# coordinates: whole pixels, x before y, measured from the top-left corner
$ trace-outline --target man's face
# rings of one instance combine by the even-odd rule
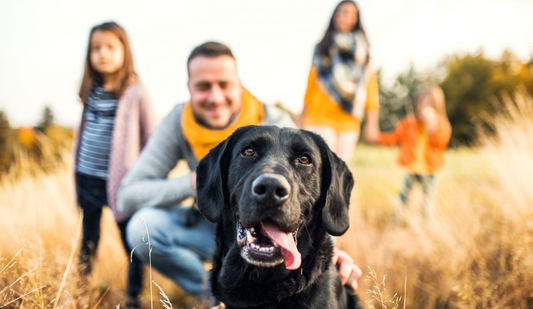
[[[189,77],[188,86],[191,97],[191,106],[196,117],[209,127],[215,129],[222,129],[228,125],[233,115],[238,112],[241,106],[242,87],[237,74],[236,62],[231,56],[223,56],[212,58],[201,56],[197,56],[190,61],[189,66]]]

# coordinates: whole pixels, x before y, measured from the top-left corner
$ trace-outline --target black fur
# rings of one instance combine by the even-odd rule
[[[210,280],[213,295],[230,308],[363,308],[350,288],[341,286],[338,272],[332,263],[333,244],[329,234],[337,236],[344,234],[349,226],[348,210],[351,191],[354,183],[352,175],[345,163],[332,152],[321,137],[308,131],[268,126],[248,126],[236,130],[231,136],[211,150],[200,162],[197,168],[197,187],[198,205],[203,214],[212,222],[218,222],[216,230],[216,248]],[[283,263],[272,267],[261,267],[250,264],[241,257],[241,248],[237,242],[236,219],[238,215],[243,226],[253,227],[262,220],[271,220],[285,233],[297,230],[297,247],[302,256],[302,263],[300,269],[289,271]],[[290,183],[290,195],[281,207],[258,204],[251,196],[251,184],[260,174],[271,173],[283,175]],[[298,159],[303,153],[312,159],[310,165],[301,164]],[[255,156],[244,156],[242,150],[249,147],[254,148]]]

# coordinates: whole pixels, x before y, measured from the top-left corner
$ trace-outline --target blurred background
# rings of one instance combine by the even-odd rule
[[[407,295],[407,308],[530,308],[533,289],[525,283],[524,271],[533,270],[530,211],[525,207],[533,201],[533,196],[525,186],[533,173],[530,139],[533,101],[533,0],[358,0],[358,5],[370,45],[371,65],[378,71],[380,98],[380,127],[388,131],[411,109],[413,94],[419,85],[429,82],[441,85],[446,97],[446,108],[452,127],[451,150],[447,152],[448,169],[442,174],[437,202],[446,219],[429,228],[415,215],[408,226],[400,230],[388,227],[385,222],[392,212],[402,173],[394,164],[394,151],[366,146],[358,147],[351,166],[359,177],[367,179],[356,186],[352,219],[358,225],[340,242],[366,273],[369,264],[379,275],[392,275],[389,294]],[[5,234],[0,249],[0,271],[15,258],[22,259],[9,275],[0,272],[0,291],[36,265],[49,265],[34,277],[24,276],[8,293],[0,292],[0,306],[33,289],[41,282],[45,287],[29,303],[44,307],[42,299],[53,300],[64,275],[78,220],[70,213],[72,193],[68,156],[75,126],[80,122],[82,108],[78,95],[90,31],[94,25],[107,21],[115,21],[127,30],[134,55],[136,70],[151,95],[159,118],[164,117],[176,103],[188,101],[186,61],[191,49],[205,41],[214,40],[228,45],[235,55],[243,84],[258,98],[268,104],[279,104],[295,115],[301,112],[314,46],[322,36],[338,1],[252,1],[230,0],[170,1],[4,1],[0,2],[0,215]],[[99,256],[113,256],[100,264],[93,287],[95,299],[106,294],[105,307],[113,308],[120,302],[124,287],[124,273],[115,274],[125,261],[111,217],[108,213],[106,225]],[[162,285],[178,308],[188,305],[181,291],[170,282]],[[373,282],[361,280],[361,294],[373,287]]]

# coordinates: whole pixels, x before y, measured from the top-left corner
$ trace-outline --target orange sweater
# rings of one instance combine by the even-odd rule
[[[379,139],[379,143],[385,145],[394,145],[399,144],[400,148],[398,156],[398,163],[402,166],[407,166],[413,162],[415,154],[415,149],[419,135],[419,126],[423,125],[417,121],[415,117],[411,116],[404,117],[391,133],[382,133]],[[449,142],[451,134],[451,125],[446,121],[440,119],[435,129],[428,137],[428,145],[426,155],[426,160],[428,168],[432,172],[444,165],[444,150],[447,146]]]

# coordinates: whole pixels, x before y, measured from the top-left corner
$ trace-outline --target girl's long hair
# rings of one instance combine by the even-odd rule
[[[88,98],[94,83],[102,85],[103,81],[101,74],[92,67],[90,59],[91,49],[91,39],[94,32],[99,31],[108,31],[116,35],[123,45],[124,55],[124,61],[122,66],[117,73],[117,78],[113,90],[115,97],[118,98],[122,95],[131,82],[136,81],[138,78],[134,68],[133,57],[127,35],[124,29],[114,22],[106,22],[92,28],[90,33],[84,71],[81,85],[79,91],[79,96],[83,104],[86,104]]]
[[[361,21],[359,8],[355,2],[351,0],[342,0],[336,7],[331,18],[327,29],[322,39],[318,44],[317,48],[319,54],[325,57],[329,57],[329,49],[333,42],[333,34],[335,30],[334,22],[334,18],[338,11],[341,5],[345,3],[350,3],[354,5],[357,9],[357,23],[351,31],[352,32],[359,30],[363,35],[368,44],[367,38]]]

